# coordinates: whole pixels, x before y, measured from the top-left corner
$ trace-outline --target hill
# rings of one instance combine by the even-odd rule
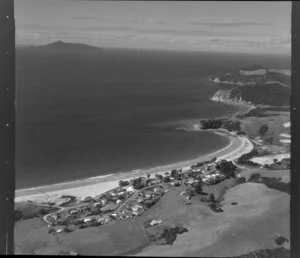
[[[38,46],[30,46],[30,48],[34,49],[50,51],[98,51],[102,49],[100,48],[84,44],[78,43],[68,43],[61,41],[57,41],[46,45]]]
[[[261,66],[257,65],[236,69],[230,72],[214,78],[210,78],[210,81],[217,83],[238,85],[241,86],[260,84],[271,83],[278,83],[284,86],[290,87],[290,69],[273,69],[265,68]]]

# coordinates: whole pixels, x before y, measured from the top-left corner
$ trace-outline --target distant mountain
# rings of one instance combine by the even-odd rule
[[[102,49],[100,48],[84,44],[78,43],[66,43],[62,41],[57,41],[46,45],[38,46],[30,46],[30,48],[33,48],[41,50],[54,51],[96,51],[94,50],[98,51]]]
[[[268,83],[275,84],[273,83],[278,83],[284,86],[290,87],[290,78],[291,78],[289,69],[273,69],[265,68],[261,66],[257,65],[237,69],[230,72],[222,75],[218,77],[210,78],[210,81],[217,83],[227,84],[241,86],[250,85],[254,85]]]

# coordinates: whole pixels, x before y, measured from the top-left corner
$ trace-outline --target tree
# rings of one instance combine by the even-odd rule
[[[216,170],[217,169],[224,175],[230,177],[236,177],[235,172],[237,168],[238,167],[234,165],[232,161],[221,160],[216,166]]]
[[[268,129],[268,127],[265,123],[265,125],[263,125],[259,128],[258,133],[262,136],[263,136],[267,133]]]
[[[133,180],[133,185],[134,189],[139,190],[145,187],[144,186],[142,183],[142,178],[140,177]]]
[[[211,202],[215,202],[216,200],[214,194],[211,193],[209,196],[210,203]]]
[[[202,183],[198,182],[195,187],[195,192],[199,194],[203,191],[202,187]]]
[[[151,175],[149,174],[147,174],[147,178],[150,179]]]
[[[174,170],[171,171],[171,177],[177,178],[176,177],[178,173],[178,171],[174,169]]]
[[[129,182],[128,181],[124,181],[120,180],[119,183],[119,185],[120,187],[129,185]]]
[[[155,175],[157,179],[162,180],[163,180],[163,176],[159,174],[157,174]]]
[[[170,182],[170,178],[171,177],[167,176],[163,178],[164,183],[166,183]]]
[[[237,179],[237,184],[241,184],[246,183],[246,178],[245,177],[241,177]]]
[[[48,233],[51,234],[55,232],[56,232],[54,228],[50,227],[52,228],[49,228]]]
[[[255,182],[259,180],[261,176],[261,174],[259,173],[255,173],[251,174],[251,175],[248,180],[248,181],[253,182]]]

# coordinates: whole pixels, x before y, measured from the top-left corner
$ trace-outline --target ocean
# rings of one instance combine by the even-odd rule
[[[229,140],[222,136],[207,132],[183,132],[177,128],[188,126],[201,119],[230,115],[238,111],[238,107],[214,102],[208,99],[218,90],[218,86],[207,81],[208,76],[222,73],[241,66],[257,64],[275,68],[290,68],[289,58],[278,56],[250,55],[169,51],[110,49],[94,52],[61,52],[46,51],[29,48],[17,48],[16,57],[16,78],[17,82],[16,103],[16,187],[20,189],[116,173],[135,171],[192,159],[214,151],[227,145]]]

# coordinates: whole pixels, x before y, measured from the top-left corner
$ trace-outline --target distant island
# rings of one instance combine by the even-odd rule
[[[54,51],[65,51],[63,52],[70,51],[101,51],[102,49],[98,47],[85,44],[77,43],[69,43],[61,41],[55,41],[55,42],[44,45],[38,46],[29,46],[30,48],[39,50]]]

